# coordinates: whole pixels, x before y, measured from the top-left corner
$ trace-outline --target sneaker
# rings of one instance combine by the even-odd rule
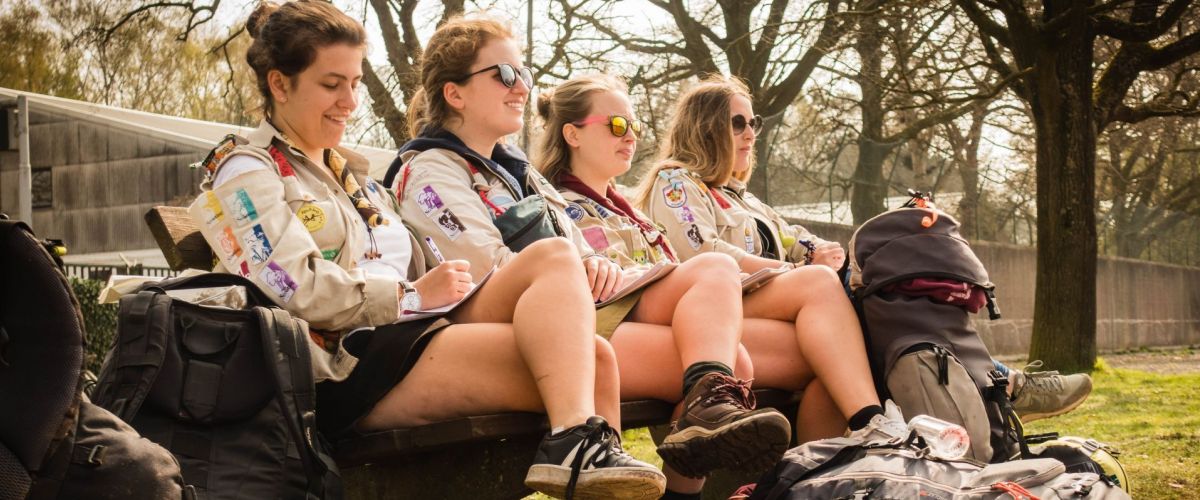
[[[903,440],[908,438],[909,430],[901,411],[893,401],[887,400],[884,405],[884,414],[874,416],[865,427],[855,431],[848,431],[847,436],[852,439],[861,440],[862,442],[891,441],[895,439]]]
[[[619,435],[602,417],[592,416],[584,423],[557,434],[547,435],[540,444],[533,464],[529,469],[524,483],[527,487],[556,498],[573,498],[583,500],[618,499],[657,499],[665,492],[666,477],[655,466],[638,460],[627,454],[622,448]]]
[[[1013,386],[1012,396],[1013,408],[1024,423],[1055,416],[1071,411],[1084,402],[1090,394],[1092,387],[1091,377],[1086,374],[1061,375],[1056,371],[1028,371],[1043,366],[1039,359],[1027,365],[1024,370],[1014,370],[1011,377]]]
[[[671,432],[656,450],[666,464],[685,476],[701,479],[714,470],[724,468],[756,473],[776,464],[790,444],[791,426],[786,417],[773,409],[755,409],[755,399],[748,382],[717,373],[709,373],[697,382],[685,397],[683,414],[673,425]]]

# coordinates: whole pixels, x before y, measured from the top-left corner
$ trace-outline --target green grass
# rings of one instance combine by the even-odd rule
[[[1200,499],[1200,396],[1200,373],[1162,375],[1133,370],[1111,368],[1101,360],[1093,373],[1094,387],[1092,395],[1081,407],[1066,415],[1030,423],[1025,430],[1030,434],[1049,432],[1093,438],[1114,446],[1122,452],[1119,458],[1129,477],[1132,496],[1136,499]],[[662,466],[647,430],[638,429],[624,432],[624,446],[637,458]],[[541,500],[550,498],[536,493],[528,498]]]
[[[1101,359],[1093,373],[1094,387],[1092,395],[1081,407],[1065,415],[1028,424],[1026,433],[1057,432],[1063,435],[1090,437],[1117,447],[1121,451],[1120,460],[1128,473],[1132,496],[1138,499],[1200,499],[1200,398],[1196,397],[1200,383],[1200,373],[1162,375],[1133,370],[1109,368]]]

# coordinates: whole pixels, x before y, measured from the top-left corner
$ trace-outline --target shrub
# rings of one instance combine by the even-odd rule
[[[115,338],[117,319],[117,304],[98,304],[98,296],[105,283],[99,281],[74,278],[70,278],[71,287],[80,303],[84,322],[85,334],[84,368],[98,374],[105,355],[111,346]]]

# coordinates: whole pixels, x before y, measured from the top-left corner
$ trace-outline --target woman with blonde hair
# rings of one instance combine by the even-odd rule
[[[632,459],[606,440],[605,419],[619,419],[618,374],[610,345],[596,339],[591,324],[595,315],[579,261],[569,243],[551,241],[531,247],[448,314],[406,322],[404,312],[446,306],[462,301],[473,285],[469,262],[447,261],[428,270],[391,197],[368,176],[366,159],[339,145],[348,119],[355,110],[367,36],[361,25],[324,0],[298,0],[279,5],[263,2],[250,17],[246,28],[254,40],[246,56],[264,100],[264,119],[250,135],[224,140],[204,162],[208,172],[199,199],[188,209],[219,258],[215,271],[240,274],[256,283],[266,294],[312,328],[318,426],[331,440],[349,432],[416,426],[466,416],[512,411],[545,412],[552,427],[563,430],[545,442],[573,439],[595,442],[589,474],[576,476],[548,470],[536,458],[530,472],[542,474],[545,489],[558,492],[577,482],[580,498],[652,498],[663,490],[664,477],[655,467]]]
[[[517,43],[505,24],[489,18],[458,18],[441,25],[427,44],[421,60],[421,87],[409,108],[412,140],[403,146],[386,179],[401,201],[401,213],[426,241],[426,251],[472,262],[472,269],[481,272],[496,265],[503,273],[528,250],[517,243],[534,231],[547,231],[542,236],[573,243],[596,302],[605,302],[649,270],[649,266],[620,266],[591,246],[601,240],[573,225],[565,202],[529,164],[520,150],[503,143],[503,138],[520,130],[533,76],[522,65]],[[726,256],[712,255],[682,266],[598,311],[597,333],[609,339],[617,353],[622,400],[654,398],[673,402],[683,400],[677,425],[659,449],[670,468],[694,478],[721,467],[764,470],[775,462],[789,443],[790,429],[785,417],[773,410],[756,410],[747,385],[734,377],[734,369],[748,377],[749,361],[738,362],[742,315],[737,267]],[[520,232],[505,234],[510,221],[524,213],[543,214],[520,225]],[[552,461],[572,456],[570,447],[546,450]],[[540,208],[525,213],[530,204]]]

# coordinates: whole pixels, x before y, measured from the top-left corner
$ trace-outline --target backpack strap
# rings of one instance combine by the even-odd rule
[[[101,371],[94,393],[93,403],[111,412],[119,418],[128,422],[136,415],[154,383],[164,360],[169,336],[171,298],[159,290],[141,290],[137,294],[124,296],[120,299],[116,343]]]
[[[294,443],[303,448],[299,450],[308,480],[308,497],[315,499],[340,499],[342,495],[341,477],[336,465],[320,438],[316,426],[315,401],[315,391],[305,322],[294,319],[281,308],[254,308],[260,317],[265,354],[275,376],[279,390],[278,399],[286,414],[285,420]]]

